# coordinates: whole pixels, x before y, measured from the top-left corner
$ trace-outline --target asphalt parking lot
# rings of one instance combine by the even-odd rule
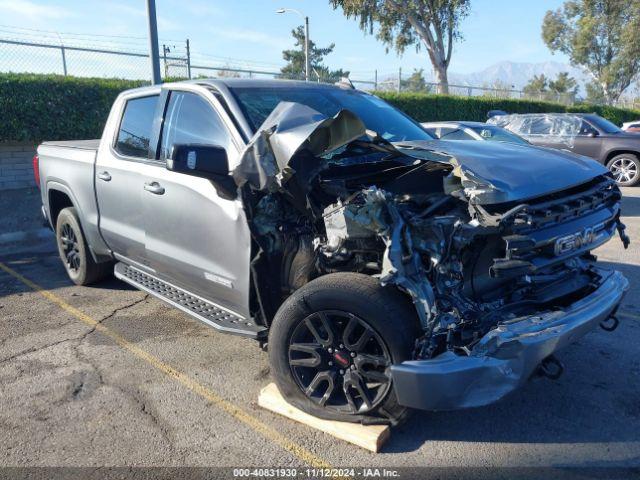
[[[91,288],[71,285],[56,254],[52,236],[0,245],[0,466],[193,466],[260,467],[351,466],[358,467],[466,466],[555,467],[640,467],[640,308],[635,301],[640,294],[640,188],[624,189],[623,215],[633,244],[625,251],[617,238],[595,252],[603,262],[626,273],[632,286],[621,309],[619,328],[612,333],[596,330],[560,354],[567,372],[559,380],[535,379],[524,388],[494,406],[472,410],[441,413],[417,412],[407,424],[396,428],[380,454],[373,454],[258,408],[258,391],[270,381],[267,356],[253,341],[220,334],[160,302],[113,279]],[[3,217],[9,216],[10,204],[0,202]]]

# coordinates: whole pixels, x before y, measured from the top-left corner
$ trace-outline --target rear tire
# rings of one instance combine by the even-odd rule
[[[272,375],[280,391],[286,400],[303,411],[323,419],[362,423],[400,423],[408,414],[408,409],[398,404],[390,376],[390,366],[409,359],[419,332],[417,315],[410,301],[394,287],[382,287],[377,279],[363,274],[345,272],[325,275],[310,282],[293,293],[278,310],[271,326],[268,345]]]
[[[108,276],[112,271],[112,265],[110,262],[106,263],[96,263],[90,251],[82,230],[76,211],[75,207],[67,207],[60,211],[56,223],[56,238],[59,254],[65,268],[70,279],[77,285],[89,285],[97,282]]]
[[[640,161],[637,155],[629,153],[625,153],[615,156],[607,163],[607,167],[613,176],[619,186],[633,186],[640,182]]]

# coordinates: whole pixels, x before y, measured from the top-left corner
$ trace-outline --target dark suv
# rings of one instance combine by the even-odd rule
[[[574,153],[591,157],[606,165],[620,186],[635,186],[640,180],[640,135],[625,132],[609,121],[595,114],[541,113],[543,114],[522,114],[500,115],[491,118],[486,122],[501,126],[525,138],[531,143],[535,145],[567,150]]]

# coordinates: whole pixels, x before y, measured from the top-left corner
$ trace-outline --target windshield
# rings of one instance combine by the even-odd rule
[[[522,144],[529,144],[526,140],[500,127],[487,125],[475,127],[470,127],[474,132],[481,136],[484,140]]]
[[[404,114],[379,98],[354,90],[347,90],[323,87],[313,88],[306,87],[298,88],[287,85],[280,87],[243,87],[230,89],[235,96],[244,114],[249,121],[254,132],[259,127],[278,104],[283,101],[294,102],[306,105],[328,117],[332,117],[342,109],[346,109],[356,114],[364,123],[367,129],[377,132],[381,137],[390,142],[420,140],[432,140],[433,138],[415,122]]]

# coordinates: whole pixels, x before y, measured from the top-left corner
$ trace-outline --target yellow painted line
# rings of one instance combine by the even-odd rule
[[[308,465],[317,468],[333,468],[331,464],[284,436],[276,430],[215,393],[205,386],[167,364],[146,351],[131,343],[119,334],[111,330],[94,319],[71,305],[50,291],[45,289],[1,262],[0,269],[12,276],[73,316],[110,338],[121,347],[180,383],[209,402],[298,458]]]

